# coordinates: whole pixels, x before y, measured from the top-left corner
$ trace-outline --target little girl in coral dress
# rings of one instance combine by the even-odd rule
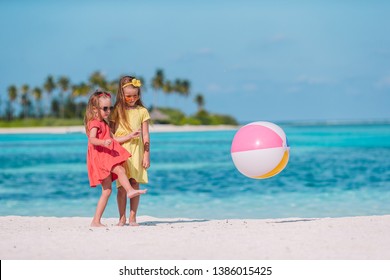
[[[107,121],[112,108],[111,103],[111,94],[101,91],[96,91],[91,96],[88,102],[84,121],[88,138],[87,164],[89,181],[91,187],[95,187],[100,184],[102,185],[102,194],[98,202],[96,211],[90,226],[105,226],[101,223],[101,219],[110,195],[112,191],[111,186],[113,180],[118,179],[126,191],[127,197],[132,198],[144,194],[148,190],[135,190],[131,185],[127,178],[125,170],[122,165],[131,155],[119,144],[128,141],[133,138],[138,136],[140,132],[134,132],[114,139],[110,131]]]

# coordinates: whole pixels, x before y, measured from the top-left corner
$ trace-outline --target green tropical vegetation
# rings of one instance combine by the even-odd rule
[[[96,71],[91,74],[86,82],[81,82],[73,85],[67,76],[54,77],[49,74],[41,87],[31,87],[27,83],[20,86],[10,85],[7,89],[7,99],[0,114],[0,127],[57,126],[61,126],[82,125],[87,101],[90,94],[97,89],[105,89],[116,95],[119,78],[109,81],[100,71]],[[205,108],[205,96],[201,93],[197,93],[193,100],[196,104],[198,109],[196,113],[192,115],[187,115],[178,108],[159,107],[158,98],[163,94],[166,96],[177,95],[189,98],[191,94],[191,85],[190,81],[183,79],[167,80],[162,69],[157,69],[149,84],[141,77],[137,76],[141,81],[143,85],[143,93],[149,91],[149,85],[153,92],[153,101],[150,110],[153,123],[158,123],[180,125],[188,124],[195,125],[216,125],[223,124],[236,125],[237,121],[232,116],[215,114],[208,112]],[[15,114],[17,107],[21,109],[19,113]]]

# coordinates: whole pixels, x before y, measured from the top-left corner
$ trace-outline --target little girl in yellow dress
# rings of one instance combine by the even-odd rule
[[[148,183],[147,169],[150,165],[150,145],[149,124],[150,116],[148,111],[141,102],[141,81],[131,76],[125,76],[120,79],[116,101],[114,108],[114,112],[111,119],[111,126],[115,137],[121,137],[130,133],[139,132],[138,137],[135,137],[121,144],[132,156],[124,164],[127,176],[133,188],[139,190],[139,184],[144,184]],[[118,225],[123,226],[126,222],[126,208],[127,200],[126,193],[118,180],[117,183],[117,198],[119,214],[119,221]],[[129,226],[137,226],[136,217],[139,201],[139,196],[130,199],[130,207]]]

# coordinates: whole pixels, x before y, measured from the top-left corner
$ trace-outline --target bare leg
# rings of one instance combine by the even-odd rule
[[[146,193],[147,192],[146,188],[145,190],[135,190],[131,185],[129,181],[125,172],[125,170],[122,165],[118,165],[114,167],[112,171],[114,173],[118,176],[118,179],[122,186],[125,188],[127,195],[128,198],[132,198]]]
[[[127,200],[126,191],[123,187],[119,187],[117,190],[117,200],[119,215],[119,221],[117,225],[120,226],[124,226],[126,222],[126,208]]]
[[[101,219],[107,203],[112,191],[111,184],[111,176],[108,176],[102,183],[102,193],[98,202],[97,205],[96,211],[90,226],[93,227],[97,227],[106,226],[101,223]]]
[[[130,208],[129,225],[132,226],[139,226],[139,225],[136,221],[136,216],[139,203],[140,199],[140,196],[137,196],[130,199]],[[139,190],[139,184],[135,179],[131,178],[130,181],[130,182],[132,186],[135,190]]]

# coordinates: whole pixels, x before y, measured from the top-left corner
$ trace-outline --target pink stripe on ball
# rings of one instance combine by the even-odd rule
[[[231,152],[237,152],[253,150],[262,149],[281,147],[283,146],[283,140],[276,132],[271,129],[264,126],[258,125],[247,125],[240,128],[235,135],[232,144],[231,148]]]

